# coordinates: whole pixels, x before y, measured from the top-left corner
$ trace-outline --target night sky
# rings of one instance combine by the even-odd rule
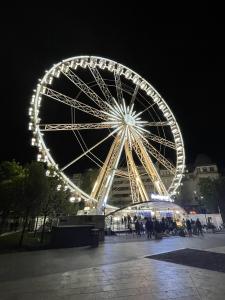
[[[11,15],[3,23],[3,33],[1,37],[2,63],[2,75],[4,74],[1,97],[1,160],[15,159],[23,164],[36,158],[36,152],[30,145],[31,134],[28,130],[28,111],[30,99],[38,79],[44,75],[44,71],[57,62],[63,59],[79,55],[99,55],[119,62],[133,69],[151,83],[164,98],[175,115],[182,132],[186,151],[187,163],[193,162],[197,154],[204,153],[210,156],[221,168],[225,168],[224,123],[224,84],[225,80],[224,37],[224,28],[221,23],[212,21],[205,13],[196,21],[197,12],[194,19],[191,14],[183,20],[163,22],[162,16],[151,22],[151,11],[147,12],[144,7],[137,9],[136,6],[127,8],[124,13],[107,9],[104,13],[96,8],[87,9],[84,4],[83,9],[61,9],[56,12],[49,10],[32,8],[29,12],[21,10],[18,14],[16,8],[6,11]]]

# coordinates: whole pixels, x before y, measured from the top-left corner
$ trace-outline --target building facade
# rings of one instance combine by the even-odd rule
[[[218,166],[214,163],[212,163],[210,159],[205,155],[201,154],[197,156],[194,164],[187,166],[180,188],[177,192],[177,194],[175,197],[175,202],[185,208],[196,206],[201,202],[203,202],[202,196],[200,193],[199,184],[200,178],[208,178],[215,179],[219,177]],[[131,192],[129,179],[127,177],[115,176],[110,194],[109,195],[108,204],[118,207],[122,207],[127,206],[132,203]],[[147,193],[149,196],[149,201],[151,198],[151,194],[156,192],[153,185],[143,167],[138,167],[138,170],[141,177]],[[160,167],[156,165],[159,174],[166,188],[170,187],[173,177],[168,170],[159,168]],[[80,187],[82,180],[82,174],[74,174],[72,179],[75,184]],[[122,172],[126,169],[121,168]],[[90,172],[93,172],[93,169],[90,169]]]
[[[220,176],[217,165],[211,161],[211,159],[205,155],[202,154],[198,155],[194,164],[187,167],[186,172],[182,181],[182,184],[178,193],[177,198],[177,203],[184,207],[186,210],[190,210],[194,208],[203,207],[204,205],[204,199],[203,195],[201,195],[199,183],[201,179],[207,178],[212,179],[216,179]]]
[[[128,178],[122,177],[115,177],[109,197],[109,204],[120,207],[123,207],[132,203],[131,192],[130,183]],[[147,193],[149,196],[149,200],[151,200],[151,194],[156,192],[154,187],[143,167],[138,167],[138,170]],[[167,188],[169,187],[171,183],[173,178],[168,170],[164,169],[160,169],[157,165],[156,167],[165,186]]]
[[[126,177],[119,176],[115,176],[114,179],[107,203],[111,205],[119,207],[123,207],[128,205],[132,203],[132,201],[130,185],[129,179]],[[153,185],[143,167],[138,167],[138,170],[147,193],[149,196],[149,201],[151,198],[151,194],[156,192]],[[167,189],[169,187],[171,183],[173,178],[168,170],[163,169],[159,169],[159,168],[160,167],[156,166],[157,169]],[[73,175],[72,180],[78,187],[82,187],[83,178],[83,174],[81,173],[77,173]],[[94,172],[96,173],[96,169],[89,169],[89,173]],[[121,171],[128,171],[124,168],[120,168]],[[87,174],[88,170],[86,170],[85,174]],[[91,184],[94,185],[94,182]]]

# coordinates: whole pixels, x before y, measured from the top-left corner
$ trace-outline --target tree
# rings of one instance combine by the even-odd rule
[[[200,192],[203,197],[205,205],[206,208],[213,212],[219,212],[220,210],[224,223],[225,221],[225,177],[219,177],[218,179],[202,178],[199,183]]]
[[[60,178],[56,177],[47,177],[48,179],[48,190],[47,195],[42,202],[41,207],[41,213],[42,213],[44,217],[42,231],[41,238],[41,242],[43,242],[46,223],[46,218],[49,217],[55,217],[61,213],[69,213],[71,206],[69,200],[70,192],[64,188],[64,184]]]
[[[218,201],[218,207],[220,211],[224,224],[225,222],[225,177],[221,177],[217,179],[215,184],[216,184],[217,197]]]
[[[21,200],[20,205],[20,212],[24,219],[22,232],[21,237],[19,242],[19,246],[22,246],[25,230],[27,226],[29,217],[33,217],[33,218],[39,214],[41,209],[41,203],[45,200],[48,195],[48,180],[45,174],[46,172],[44,164],[39,162],[32,162],[26,166],[26,174],[24,182],[24,194]]]
[[[215,181],[209,178],[201,178],[199,182],[200,194],[200,196],[198,196],[199,200],[199,203],[202,204],[204,203],[205,208],[211,212],[217,212],[218,210],[218,200],[216,196],[216,186]]]
[[[14,160],[12,161],[5,161],[1,162],[0,167],[0,202],[1,224],[1,230],[4,230],[5,221],[8,217],[10,213],[18,211],[18,207],[21,200],[23,196],[23,186],[26,174],[25,169],[19,164]]]

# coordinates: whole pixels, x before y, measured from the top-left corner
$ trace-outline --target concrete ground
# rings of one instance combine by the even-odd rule
[[[106,299],[110,298],[121,299],[225,299],[225,273],[191,267],[145,258],[145,256],[185,248],[202,249],[225,254],[225,234],[205,234],[205,237],[173,237],[149,241],[144,238],[138,238],[129,236],[113,237],[107,237],[105,242],[97,248],[88,247],[38,251],[6,254],[0,255],[0,300],[47,299],[76,299]]]

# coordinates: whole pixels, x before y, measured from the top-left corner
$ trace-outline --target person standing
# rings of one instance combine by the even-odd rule
[[[127,226],[127,219],[125,215],[124,217],[124,223],[125,229]]]
[[[140,224],[138,220],[136,220],[135,224],[135,228],[136,234],[137,236],[141,236],[140,229]]]
[[[161,231],[162,233],[162,231],[160,222],[156,219],[154,223],[154,229],[155,239],[161,239],[162,237]]]
[[[153,231],[153,223],[151,219],[152,218],[148,218],[145,224],[146,234],[147,232],[147,238],[150,239],[151,239],[151,238]]]
[[[197,235],[199,235],[199,232],[203,237],[202,225],[199,219],[200,218],[197,218],[196,223]]]
[[[192,228],[191,223],[189,219],[187,219],[186,222],[186,226],[189,237],[192,237]]]
[[[140,223],[139,221],[140,227],[140,233],[141,235],[144,234],[144,226],[142,220]]]
[[[127,219],[128,223],[131,223],[131,216],[129,215],[127,215]]]

